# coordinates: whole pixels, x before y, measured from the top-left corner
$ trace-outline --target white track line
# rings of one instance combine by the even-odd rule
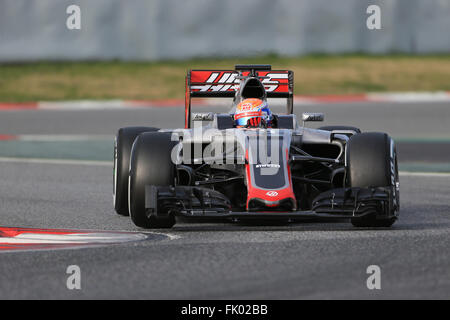
[[[54,159],[31,158],[18,158],[0,157],[0,162],[15,163],[25,163],[48,164],[52,164],[73,165],[77,165],[98,166],[113,166],[112,160],[110,161],[101,161],[79,160]]]
[[[96,110],[115,109],[119,109],[128,108],[123,100],[98,100],[100,101],[92,100],[79,100],[77,101],[64,101],[48,102],[44,101],[38,102],[38,106],[37,109],[42,110]]]
[[[99,166],[104,166],[108,167],[113,166],[112,161],[80,160],[53,159],[31,158],[20,158],[0,157],[0,162],[13,163],[26,163],[49,164],[76,165]],[[402,176],[413,176],[436,177],[450,177],[450,173],[440,172],[417,172],[401,171],[398,173]]]
[[[53,142],[58,141],[56,142],[63,141],[101,141],[106,140],[113,141],[114,136],[110,135],[17,135],[15,140],[24,141],[48,141]]]
[[[413,176],[432,177],[445,177],[449,178],[450,177],[450,173],[442,172],[415,172],[401,171],[399,172],[400,176]]]

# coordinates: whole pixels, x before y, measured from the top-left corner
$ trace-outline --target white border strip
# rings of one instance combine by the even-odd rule
[[[119,109],[128,108],[123,100],[75,100],[73,101],[50,101],[52,102],[44,101],[40,101],[37,105],[37,109],[44,110],[96,110],[115,109]]]
[[[98,166],[113,167],[113,161],[82,160],[56,159],[32,158],[3,157],[0,157],[0,162],[11,163],[26,163],[49,164],[76,165]],[[401,171],[398,173],[402,176],[415,176],[438,177],[450,177],[450,173],[442,172],[419,172]]]
[[[359,94],[361,97],[355,100],[352,95],[320,95],[316,96],[300,95],[294,95],[294,105],[326,104],[354,102],[404,103],[419,102],[446,102],[450,101],[450,92],[443,91],[427,92],[422,92],[372,92]],[[113,99],[115,100],[88,100],[42,101],[36,102],[36,108],[30,108],[33,110],[116,110],[132,108],[178,106],[184,106],[181,98],[178,104],[178,99],[140,101]],[[201,100],[203,105],[218,106],[231,105],[230,99],[205,98]],[[269,99],[269,105],[274,106],[285,105],[284,99]],[[5,110],[23,109],[20,104],[12,104],[18,106],[15,108],[11,104],[5,103],[9,106]]]
[[[396,102],[400,103],[417,102],[443,102],[450,101],[450,93],[443,91],[436,92],[398,92],[376,93],[368,93],[367,96],[368,101],[381,102]]]
[[[37,109],[44,110],[108,110],[134,108],[141,108],[142,106],[151,107],[164,106],[165,101],[143,101],[117,100],[85,100],[63,101],[43,101],[37,102]],[[385,102],[398,103],[421,102],[445,102],[450,101],[450,92],[443,91],[427,92],[422,92],[388,92],[376,93],[376,92],[361,94],[366,96],[361,101],[372,102]],[[294,95],[294,104],[302,105],[315,104],[329,104],[335,102],[345,103],[355,101],[350,95],[346,101],[346,96],[333,95],[313,96]],[[223,99],[211,98],[209,99],[203,99],[204,103],[213,106],[231,105],[230,99]],[[281,105],[285,105],[284,99],[269,99],[269,105],[274,106]],[[184,105],[180,101],[180,106]]]
[[[31,158],[0,157],[0,162],[11,163],[26,163],[47,164],[51,164],[74,165],[80,165],[95,166],[99,166],[112,167],[113,165],[112,161],[106,161],[84,160],[79,160],[57,159]]]
[[[61,135],[57,134],[53,135],[43,134],[37,134],[29,135],[25,134],[23,135],[15,135],[16,138],[13,140],[26,141],[44,141],[42,142],[48,141],[52,142],[57,141],[57,142],[62,141],[99,141],[108,140],[112,141],[114,139],[114,135],[78,135],[80,134],[69,135],[65,134]]]
[[[449,178],[450,177],[450,173],[442,172],[413,172],[405,171],[401,171],[399,172],[400,176],[408,176],[435,177],[445,177]]]

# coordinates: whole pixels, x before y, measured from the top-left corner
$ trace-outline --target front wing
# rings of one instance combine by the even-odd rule
[[[300,211],[232,211],[229,199],[219,192],[208,188],[185,186],[170,187],[166,186],[146,186],[145,193],[145,205],[147,215],[164,216],[170,215],[190,217],[226,218],[245,219],[249,218],[262,219],[289,219],[315,217],[330,218],[343,218],[362,217],[374,213],[381,218],[389,218],[395,212],[391,187],[365,188],[345,188],[333,189],[322,193],[313,200],[312,210]]]

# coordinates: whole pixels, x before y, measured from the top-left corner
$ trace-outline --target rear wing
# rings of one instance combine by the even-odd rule
[[[268,98],[287,98],[287,114],[293,114],[293,72],[288,70],[271,70],[271,65],[236,65],[235,70],[189,70],[186,77],[185,106],[185,128],[190,128],[191,124],[191,97],[206,98],[234,98],[236,91],[239,87],[242,77],[255,76],[260,78],[267,94]]]

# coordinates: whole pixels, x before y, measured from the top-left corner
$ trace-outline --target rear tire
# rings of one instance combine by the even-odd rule
[[[160,129],[149,127],[126,127],[118,130],[115,139],[114,152],[113,195],[115,211],[120,215],[127,216],[129,215],[128,200],[128,187],[129,165],[131,153],[131,149],[134,141],[140,133],[157,131]]]
[[[160,216],[153,214],[147,215],[145,207],[145,186],[149,185],[160,186],[170,186],[175,184],[175,165],[171,158],[172,149],[178,143],[175,141],[171,141],[171,133],[152,132],[140,134],[135,141],[131,152],[128,199],[129,199],[130,216],[135,225],[144,228],[171,228],[175,223],[175,217],[169,214],[166,216]]]
[[[348,142],[346,152],[347,174],[347,182],[350,187],[359,187],[363,188],[372,187],[388,187],[393,186],[394,194],[394,208],[387,218],[380,217],[384,212],[379,212],[365,216],[351,219],[351,223],[356,227],[390,227],[397,219],[396,212],[398,212],[400,207],[399,203],[398,174],[397,156],[395,146],[393,140],[385,133],[372,132],[368,133],[363,133],[352,136]]]

